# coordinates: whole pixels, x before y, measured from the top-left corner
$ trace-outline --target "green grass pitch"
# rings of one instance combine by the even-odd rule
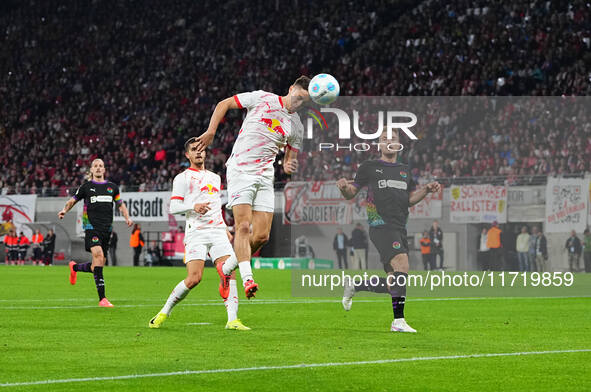
[[[225,331],[226,311],[217,294],[217,276],[213,269],[207,269],[202,283],[174,310],[170,319],[158,330],[148,329],[148,321],[160,308],[174,286],[186,274],[182,268],[105,268],[107,296],[116,307],[112,309],[99,308],[92,275],[79,273],[77,286],[68,284],[66,267],[0,266],[0,391],[180,391],[189,389],[199,391],[315,391],[532,390],[591,390],[591,352],[555,352],[566,350],[591,350],[591,298],[503,298],[452,300],[413,300],[410,293],[406,308],[406,319],[420,333],[404,334],[388,332],[392,317],[389,296],[360,297],[350,312],[344,312],[338,298],[307,299],[291,297],[291,272],[268,270],[254,271],[261,288],[256,300],[249,302],[241,295],[239,316],[252,332]],[[473,354],[530,353],[523,355],[465,357]],[[14,384],[62,379],[59,383],[28,385]],[[195,373],[165,375],[189,370]],[[95,380],[103,377],[116,377],[111,380]]]

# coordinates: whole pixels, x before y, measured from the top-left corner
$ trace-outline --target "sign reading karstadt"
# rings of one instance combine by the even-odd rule
[[[130,192],[121,194],[121,199],[126,205],[129,211],[130,218],[135,221],[168,221],[168,215],[171,192]],[[114,220],[117,221],[124,221],[123,217],[118,209],[115,209]],[[183,217],[177,216],[177,219]]]

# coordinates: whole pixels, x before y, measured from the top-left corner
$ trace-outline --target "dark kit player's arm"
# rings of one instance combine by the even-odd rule
[[[80,200],[85,198],[86,194],[86,184],[88,183],[85,183],[79,187],[73,197],[69,199],[64,207],[58,214],[59,219],[63,219],[66,213]]]
[[[428,193],[435,193],[440,191],[441,185],[437,182],[431,182],[423,187],[411,193],[409,198],[409,202],[410,206],[416,205],[425,198]]]
[[[63,219],[66,213],[71,210],[72,207],[79,201],[74,198],[70,198],[66,203],[64,207],[58,214],[59,219]]]
[[[124,202],[120,202],[122,203],[119,206],[119,210],[125,219],[127,225],[130,227],[133,225],[133,221],[130,219],[128,210]]]
[[[356,187],[353,183],[354,183],[354,180],[348,180],[344,178],[342,178],[338,180],[336,184],[341,193],[345,199],[349,200],[354,198],[357,194],[358,193],[360,188]]]

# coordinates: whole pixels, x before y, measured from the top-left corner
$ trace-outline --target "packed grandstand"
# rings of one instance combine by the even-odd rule
[[[102,2],[10,0],[0,3],[0,129],[0,144],[11,147],[0,155],[0,187],[3,194],[22,193],[65,196],[86,175],[89,163],[96,157],[104,158],[109,178],[126,190],[169,190],[173,177],[187,165],[181,152],[184,140],[205,130],[216,102],[237,92],[261,89],[283,94],[297,76],[329,71],[340,80],[342,96],[560,96],[570,114],[542,124],[530,121],[538,116],[536,100],[487,114],[486,126],[476,123],[468,130],[462,122],[466,107],[434,117],[425,139],[406,150],[416,180],[426,176],[441,178],[499,176],[505,179],[590,172],[591,132],[585,102],[571,97],[591,95],[590,7],[583,1],[422,1],[396,0],[343,2],[272,1],[231,1],[209,4],[188,0],[165,2],[154,0]],[[342,151],[335,155],[309,150],[300,156],[301,167],[294,179],[335,179],[355,172],[358,162],[353,152]],[[243,115],[237,111],[228,115],[209,152],[207,167],[223,176],[226,161]],[[277,164],[276,182],[280,184],[288,179]]]

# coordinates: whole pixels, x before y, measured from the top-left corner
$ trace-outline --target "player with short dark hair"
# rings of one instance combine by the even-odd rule
[[[384,132],[380,137],[381,158],[377,160],[367,160],[360,165],[353,182],[343,178],[337,181],[337,186],[346,199],[353,199],[361,188],[368,186],[367,203],[367,213],[370,230],[370,239],[377,249],[389,279],[380,279],[379,286],[373,286],[366,282],[360,286],[346,285],[343,303],[345,310],[350,310],[355,290],[391,293],[394,318],[390,331],[405,332],[416,332],[404,320],[404,308],[406,296],[406,280],[409,272],[407,234],[406,227],[410,207],[418,203],[430,192],[439,192],[440,184],[434,181],[416,191],[408,165],[396,162],[400,145],[398,132],[393,132],[390,140]]]
[[[297,152],[301,147],[304,129],[297,111],[310,98],[307,89],[311,79],[306,76],[301,76],[289,88],[288,95],[282,96],[260,90],[237,94],[219,102],[212,115],[207,131],[197,138],[199,149],[203,150],[212,143],[218,127],[229,109],[244,109],[248,110],[232,149],[232,153],[227,162],[228,207],[232,208],[235,221],[235,234],[234,247],[247,298],[253,297],[259,286],[254,282],[250,265],[251,256],[268,241],[274,212],[274,162],[281,148],[285,147],[285,154],[283,166],[286,174],[293,174],[297,169]],[[224,263],[217,269],[223,281],[228,282],[230,273],[233,267]],[[228,286],[224,284],[222,289],[227,292]]]
[[[105,296],[105,291],[103,273],[103,268],[105,264],[105,256],[108,251],[113,219],[113,205],[117,205],[130,228],[133,224],[125,204],[121,201],[119,189],[117,185],[106,180],[104,162],[100,159],[94,159],[91,164],[88,180],[78,188],[75,194],[58,214],[59,219],[63,219],[66,213],[80,200],[84,200],[84,208],[82,220],[82,225],[85,232],[85,249],[92,254],[92,262],[82,263],[70,262],[70,284],[75,285],[77,278],[77,272],[93,273],[99,299],[99,307],[114,307]]]
[[[185,144],[185,156],[190,162],[190,167],[174,177],[169,213],[174,214],[185,215],[186,219],[185,237],[184,241],[185,249],[184,262],[186,266],[187,276],[175,286],[160,312],[149,321],[149,328],[159,328],[168,318],[175,306],[187,296],[189,292],[199,284],[203,275],[205,260],[208,253],[216,266],[227,261],[235,267],[237,262],[230,240],[231,235],[228,230],[222,216],[221,189],[221,179],[219,175],[205,169],[205,151],[198,151],[196,138],[190,138]],[[227,292],[219,290],[227,310],[228,320],[225,329],[238,330],[250,330],[237,318],[238,306],[238,297],[235,276],[232,272],[228,284],[229,288]]]

